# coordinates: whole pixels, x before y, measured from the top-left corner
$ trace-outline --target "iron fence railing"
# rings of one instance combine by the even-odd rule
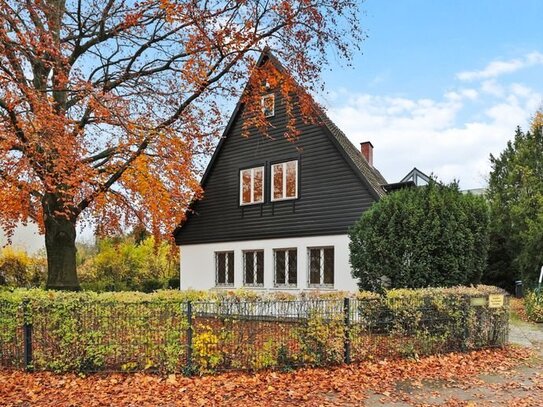
[[[508,297],[502,307],[490,308],[486,305],[476,305],[466,297],[439,300],[421,300],[411,303],[401,299],[358,298],[281,301],[259,300],[255,301],[233,300],[182,302],[157,301],[132,303],[75,301],[68,303],[36,300],[17,303],[0,300],[0,366],[5,367],[60,371],[147,371],[201,373],[238,369],[287,368],[303,365],[323,366],[367,360],[407,357],[506,345],[508,329]]]

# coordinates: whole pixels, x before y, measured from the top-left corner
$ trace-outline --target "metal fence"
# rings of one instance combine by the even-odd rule
[[[359,361],[409,357],[506,345],[508,329],[508,297],[501,308],[490,308],[486,305],[474,306],[468,297],[436,300],[428,299],[411,302],[399,299],[344,299],[277,301],[238,301],[232,300],[185,302],[156,301],[131,303],[78,301],[67,303],[47,301],[25,301],[21,303],[0,302],[0,365],[6,367],[61,371],[146,371],[202,373],[236,369],[289,368],[302,365],[323,366]]]

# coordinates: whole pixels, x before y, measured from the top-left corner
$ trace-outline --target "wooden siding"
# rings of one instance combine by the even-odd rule
[[[301,136],[294,142],[284,139],[285,109],[276,99],[275,116],[269,120],[274,127],[270,132],[270,139],[257,135],[246,138],[241,136],[241,124],[239,120],[234,120],[218,154],[213,161],[206,179],[204,197],[193,206],[194,212],[176,234],[176,244],[190,244],[287,237],[345,234],[348,229],[375,200],[364,181],[340,151],[328,129],[317,125],[300,124]],[[270,202],[271,164],[286,160],[299,159],[299,172],[298,199],[278,202]],[[265,199],[263,204],[239,206],[239,169],[261,165],[265,166]]]

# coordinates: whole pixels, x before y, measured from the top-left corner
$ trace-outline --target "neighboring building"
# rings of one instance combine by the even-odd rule
[[[271,91],[261,100],[271,123],[270,137],[254,136],[247,138],[241,136],[243,104],[238,104],[202,179],[204,198],[194,203],[185,223],[174,231],[176,243],[180,246],[181,262],[181,289],[201,289],[246,287],[258,289],[297,290],[317,289],[322,290],[357,290],[357,281],[350,275],[348,230],[365,210],[386,193],[382,186],[387,182],[373,166],[373,145],[368,142],[361,144],[361,151],[323,114],[321,124],[299,124],[300,136],[293,142],[283,137],[286,113],[280,94]],[[259,63],[271,62],[279,69],[283,69],[274,57],[265,53]]]
[[[34,223],[31,222],[26,225],[20,224],[15,228],[13,235],[11,238],[11,245],[13,248],[23,250],[32,255],[45,248],[45,243],[44,236],[39,234],[38,226]],[[8,240],[3,230],[0,227],[0,249],[8,244]]]
[[[411,182],[416,186],[420,186],[427,185],[430,181],[430,177],[415,167],[399,182]]]

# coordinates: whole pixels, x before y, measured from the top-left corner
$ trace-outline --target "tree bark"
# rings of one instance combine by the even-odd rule
[[[45,238],[48,268],[48,273],[46,289],[71,290],[75,291],[80,290],[80,286],[77,274],[76,265],[76,248],[75,244],[76,234],[76,217],[60,213],[58,202],[55,197],[49,196],[44,201],[44,212]]]

